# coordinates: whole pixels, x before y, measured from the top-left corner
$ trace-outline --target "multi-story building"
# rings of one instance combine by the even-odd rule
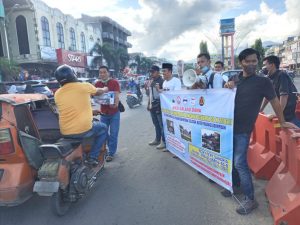
[[[3,0],[6,15],[5,22],[7,34],[8,46],[10,58],[18,63],[24,69],[29,71],[29,74],[45,77],[51,76],[56,67],[61,64],[67,64],[73,67],[80,74],[85,74],[87,67],[87,61],[86,57],[89,52],[97,42],[101,45],[102,41],[101,29],[96,28],[72,17],[72,16],[64,14],[59,10],[48,6],[40,0]]]
[[[265,56],[275,55],[279,57],[281,62],[280,66],[283,68],[297,71],[298,74],[300,74],[300,36],[296,37],[290,37],[281,44],[272,46],[268,49],[267,48]]]
[[[285,47],[284,56],[282,63],[287,66],[290,70],[296,70],[298,73],[299,75],[300,71],[300,36],[296,37],[292,37],[288,39],[288,40],[284,42]]]
[[[85,23],[92,25],[93,27],[101,29],[102,33],[102,35],[103,43],[107,43],[111,45],[114,49],[122,48],[126,50],[127,53],[129,48],[133,47],[132,46],[127,40],[128,36],[131,36],[131,32],[110,18],[108,17],[93,17],[86,15],[83,14],[81,20]]]

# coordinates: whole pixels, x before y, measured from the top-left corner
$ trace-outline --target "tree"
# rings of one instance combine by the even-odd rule
[[[265,55],[265,49],[263,48],[261,39],[260,38],[255,40],[255,44],[251,46],[254,49],[258,51],[260,55],[260,59],[258,65],[259,69],[261,69],[263,65],[263,59]]]
[[[146,57],[142,57],[141,59],[140,66],[140,71],[142,74],[146,74],[150,68],[154,63],[151,59]]]
[[[141,60],[141,59],[140,55],[136,55],[135,58],[136,65],[137,69],[137,74],[140,74]]]
[[[101,61],[100,63],[102,65],[102,57],[106,60],[107,63],[109,68],[113,68],[117,71],[118,71],[120,67],[124,69],[127,65],[129,60],[129,56],[127,52],[124,48],[120,48],[114,49],[110,44],[106,43],[105,42],[102,46],[98,43],[96,43],[93,47],[90,52],[90,55],[94,55],[94,53],[96,53],[94,61],[94,65],[100,64],[98,61]]]
[[[110,44],[106,43],[105,42],[102,46],[102,50],[103,56],[107,63],[109,68],[113,68],[114,67],[115,59],[115,53],[113,48]]]
[[[92,62],[92,67],[96,67],[97,68],[98,66],[102,66],[102,62],[103,56],[102,46],[97,42],[96,42],[92,49],[90,51],[90,55],[94,56],[94,58]]]
[[[10,81],[14,80],[15,77],[17,77],[20,70],[20,69],[16,62],[9,60],[5,58],[0,58],[0,73],[2,76],[3,80]]]
[[[208,53],[209,55],[208,47],[207,46],[207,42],[205,41],[206,42],[202,41],[200,43],[199,49],[200,47],[200,53]]]

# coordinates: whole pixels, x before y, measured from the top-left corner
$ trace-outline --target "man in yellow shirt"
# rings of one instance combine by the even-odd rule
[[[91,95],[100,95],[108,91],[107,87],[101,88],[96,88],[92,85],[88,83],[82,83],[78,82],[75,72],[69,65],[62,65],[56,69],[55,76],[61,87],[56,92],[54,98],[59,114],[59,123],[61,132],[64,137],[78,139],[88,138],[94,136],[94,141],[87,162],[88,163],[94,166],[98,165],[98,158],[101,148],[107,137],[107,127],[104,123],[98,122],[93,122],[93,112],[90,99]]]

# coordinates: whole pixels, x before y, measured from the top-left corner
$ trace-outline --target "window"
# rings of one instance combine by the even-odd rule
[[[70,40],[71,44],[70,49],[71,50],[75,51],[76,49],[76,40],[74,28],[70,28]]]
[[[57,31],[58,45],[59,48],[63,48],[64,50],[65,46],[64,39],[64,34],[63,27],[61,23],[57,23],[56,26]]]
[[[26,20],[24,16],[21,15],[16,18],[16,19],[17,39],[18,37],[19,51],[20,55],[29,54],[30,54],[29,43],[28,38],[27,25]]]
[[[41,17],[42,32],[43,36],[43,44],[44,46],[48,46],[50,47],[51,45],[50,36],[49,23],[46,17],[42,16],[44,17]]]
[[[86,47],[85,36],[83,32],[82,32],[80,36],[81,38],[81,50],[82,52],[86,52]]]

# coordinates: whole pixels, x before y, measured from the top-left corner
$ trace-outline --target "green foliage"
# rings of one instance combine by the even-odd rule
[[[200,43],[199,49],[200,47],[200,53],[208,53],[209,55],[208,47],[207,46],[207,42],[205,41],[206,42],[202,41]]]
[[[147,74],[152,65],[156,64],[155,63],[154,61],[147,57],[141,57],[140,55],[136,55],[134,58],[134,62],[130,64],[130,68],[136,67],[136,73],[139,74]]]
[[[120,69],[124,69],[127,65],[129,60],[129,56],[127,52],[124,48],[120,48],[114,49],[112,45],[108,43],[105,43],[101,46],[100,44],[96,43],[93,48],[90,52],[90,54],[97,53],[98,56],[99,54],[99,57],[96,57],[95,60],[100,60],[102,64],[102,57],[106,60],[107,64],[110,69],[114,69],[115,71],[119,71]]]
[[[258,65],[259,69],[261,69],[263,65],[263,59],[265,56],[265,49],[263,48],[261,39],[259,38],[260,39],[256,39],[254,45],[250,46],[255,49],[259,52],[261,59],[259,61]]]
[[[16,62],[12,61],[13,60],[9,60],[6,58],[0,58],[0,73],[2,76],[3,81],[10,81],[14,80],[14,77],[17,77],[20,70],[20,69]]]

